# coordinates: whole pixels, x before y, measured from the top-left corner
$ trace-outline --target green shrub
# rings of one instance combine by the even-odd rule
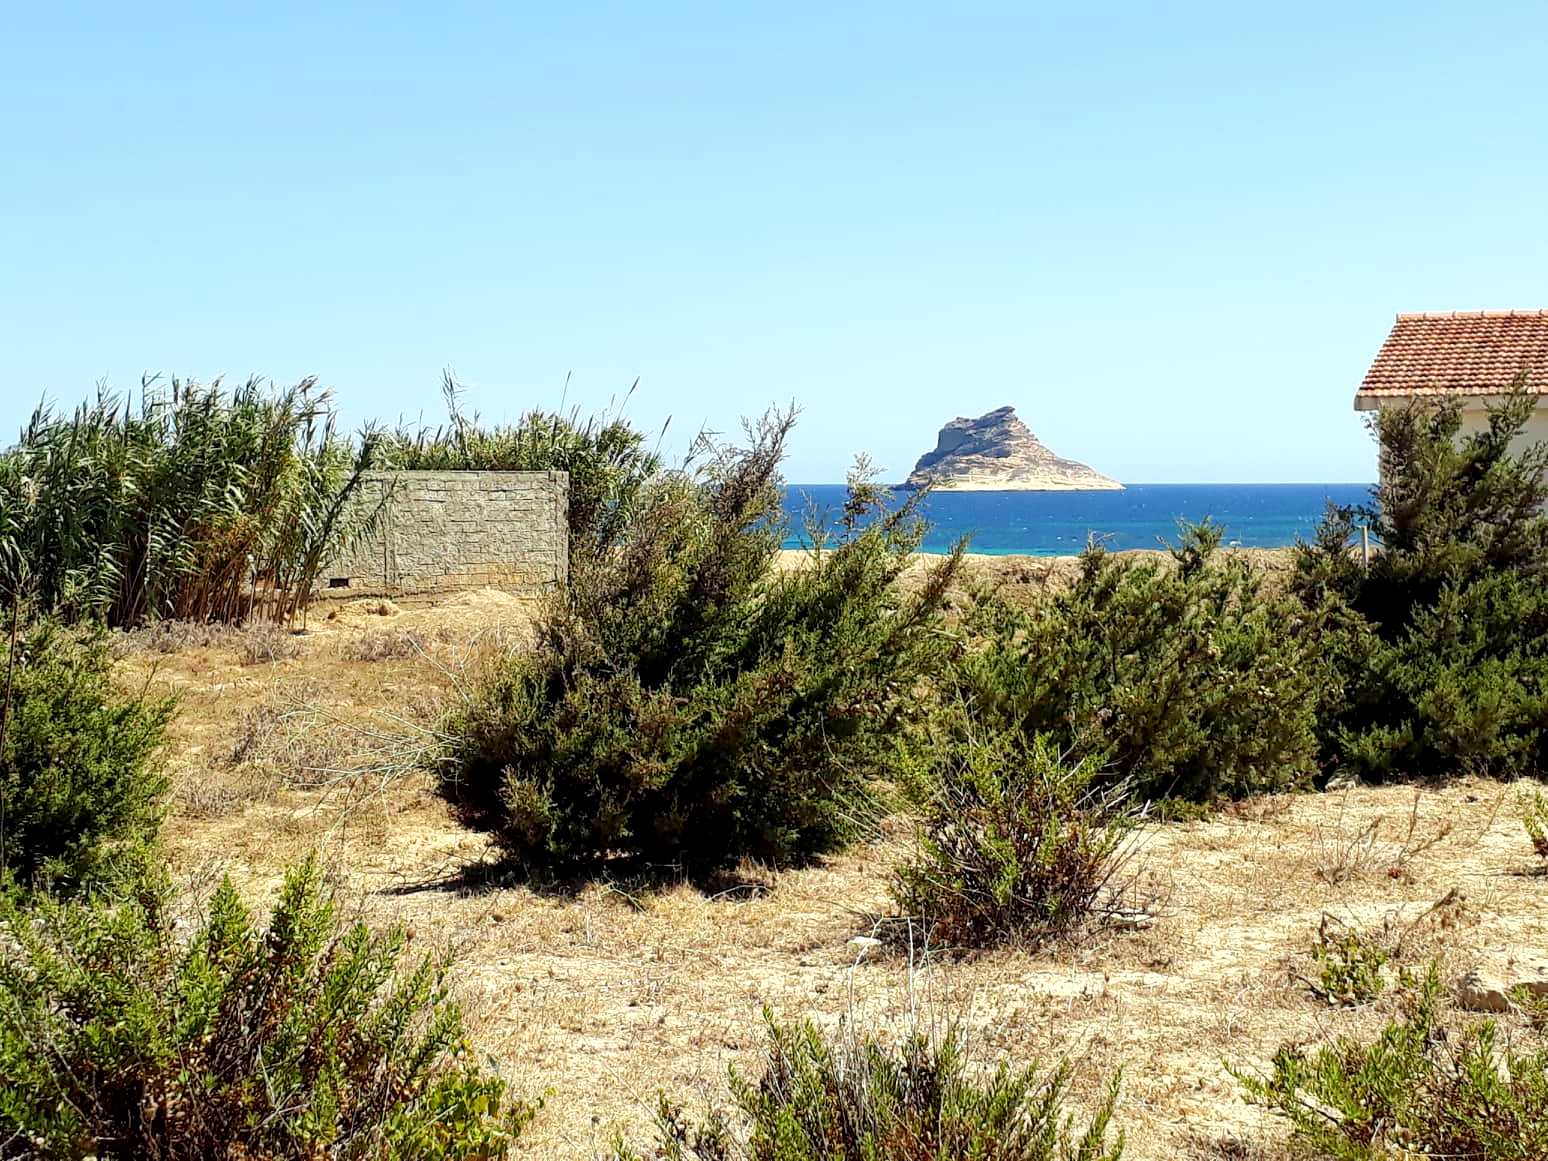
[[[784,861],[833,847],[871,807],[870,779],[889,768],[895,722],[914,708],[913,687],[941,650],[936,620],[958,558],[950,558],[914,596],[900,597],[893,585],[923,533],[912,503],[889,509],[872,489],[858,487],[840,541],[814,549],[803,567],[782,571],[775,565],[782,534],[777,470],[792,417],[763,421],[748,448],[708,447],[697,469],[651,482],[608,551],[582,561],[539,621],[537,647],[509,656],[451,713],[443,788],[469,822],[489,828],[510,855],[532,869],[585,871],[614,856],[698,872],[748,856]]]
[[[1521,817],[1533,849],[1539,857],[1548,860],[1548,800],[1540,790],[1534,790],[1521,802]]]
[[[1371,1044],[1345,1038],[1310,1055],[1298,1048],[1281,1048],[1267,1077],[1233,1071],[1250,1098],[1289,1120],[1298,1155],[1342,1161],[1379,1161],[1399,1157],[1471,1158],[1480,1161],[1523,1161],[1548,1156],[1548,1050],[1517,1053],[1501,1042],[1496,1025],[1490,1020],[1459,1031],[1447,1030],[1441,1022],[1442,990],[1433,965],[1404,1018],[1389,1025]]]
[[[607,412],[583,419],[576,408],[564,415],[531,409],[514,425],[485,426],[476,413],[466,413],[460,405],[460,388],[448,373],[443,388],[449,423],[436,429],[402,428],[384,435],[384,454],[391,467],[407,470],[562,470],[569,474],[569,527],[571,555],[593,554],[615,541],[641,488],[658,474],[662,466],[659,454],[646,446],[646,437],[618,414]]]
[[[1383,970],[1392,958],[1392,949],[1374,936],[1360,931],[1324,915],[1312,951],[1312,958],[1318,969],[1318,978],[1311,986],[1314,994],[1333,1005],[1356,1006],[1373,1002],[1385,990],[1386,980]]]
[[[1381,448],[1382,478],[1370,506],[1329,510],[1315,541],[1298,547],[1292,590],[1311,606],[1335,605],[1326,647],[1337,676],[1323,699],[1319,733],[1323,761],[1369,778],[1519,773],[1542,769],[1548,712],[1548,594],[1541,580],[1548,574],[1547,447],[1534,446],[1518,454],[1509,449],[1533,411],[1535,398],[1518,393],[1491,411],[1488,429],[1463,437],[1460,401],[1448,399],[1378,412],[1372,426]],[[1366,570],[1353,560],[1346,544],[1358,522],[1368,524],[1379,546]]]
[[[1330,509],[1316,540],[1298,553],[1295,582],[1302,593],[1312,590],[1339,595],[1388,640],[1396,638],[1420,610],[1436,605],[1442,590],[1505,573],[1538,575],[1548,566],[1548,518],[1542,509],[1548,501],[1548,445],[1533,445],[1518,453],[1510,450],[1535,410],[1537,396],[1518,391],[1490,411],[1486,429],[1463,436],[1462,399],[1441,397],[1375,412],[1369,424],[1379,446],[1381,478],[1369,506]],[[1347,551],[1348,538],[1358,523],[1368,526],[1378,547],[1363,570]]]
[[[206,386],[174,379],[166,390],[145,381],[140,406],[104,393],[66,419],[40,406],[14,448],[0,454],[0,541],[25,568],[28,591],[39,607],[70,622],[89,617],[122,628],[157,619],[240,621],[252,614],[286,621],[308,602],[325,559],[369,523],[370,512],[350,502],[374,456],[374,440],[355,447],[336,435],[331,398],[310,380],[277,392],[255,378],[228,393],[218,381]],[[4,592],[6,605],[20,594]]]
[[[101,635],[80,637],[45,622],[19,631],[13,650],[8,635],[0,637],[0,864],[0,879],[10,878],[24,885],[43,882],[64,891],[101,877],[117,862],[131,862],[154,836],[160,817],[159,801],[166,787],[158,758],[173,709],[172,700],[119,692],[113,685],[107,642]]]
[[[1347,627],[1332,642],[1331,656],[1345,673],[1342,698],[1326,715],[1323,725],[1326,759],[1373,781],[1404,775],[1430,776],[1463,773],[1506,775],[1541,770],[1548,718],[1548,603],[1539,578],[1506,572],[1441,587],[1432,605],[1414,607],[1410,622],[1390,641],[1375,628]]]
[[[148,886],[136,897],[84,905],[43,901],[34,909],[0,911],[0,1155],[50,1158],[295,1159],[322,1157],[487,1158],[503,1156],[531,1109],[506,1095],[504,1083],[469,1062],[458,1010],[446,993],[443,962],[428,960],[399,972],[406,937],[338,925],[314,860],[289,875],[266,928],[258,928],[227,881],[211,899],[207,915],[185,944],[177,939],[162,893]]]
[[[1146,799],[1175,798],[1201,803],[1286,787],[1314,770],[1316,701],[1327,675],[1320,659],[1321,617],[1290,600],[1268,595],[1245,561],[1219,555],[1220,529],[1207,524],[1185,529],[1171,568],[1157,562],[1120,559],[1094,547],[1082,555],[1080,574],[1071,587],[1022,609],[994,597],[982,599],[969,617],[969,632],[983,644],[968,652],[957,672],[959,691],[981,724],[1048,736],[1074,760],[1096,765]]]
[[[717,1114],[697,1126],[664,1099],[658,1117],[658,1144],[647,1154],[620,1143],[615,1154],[622,1161],[825,1161],[839,1157],[883,1161],[1119,1161],[1123,1148],[1122,1133],[1109,1142],[1109,1128],[1117,1094],[1116,1077],[1089,1122],[1079,1128],[1065,1109],[1069,1072],[1064,1065],[1045,1078],[1032,1069],[1016,1071],[1003,1064],[993,1071],[971,1069],[959,1038],[951,1033],[937,1040],[915,1033],[891,1048],[868,1036],[851,1035],[834,1042],[807,1023],[783,1025],[770,1021],[761,1077],[755,1083],[732,1071],[733,1115]]]
[[[902,913],[923,923],[932,941],[973,947],[1004,940],[1037,940],[1057,934],[1087,919],[1121,861],[1120,851],[1136,820],[1122,789],[1093,790],[1094,769],[1089,762],[1066,764],[1043,737],[1029,742],[1017,733],[971,740],[961,747],[954,763],[934,774],[919,829],[918,848],[911,861],[899,869],[892,891]]]

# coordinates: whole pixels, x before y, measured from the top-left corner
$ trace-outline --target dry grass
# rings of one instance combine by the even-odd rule
[[[971,553],[964,562],[963,587],[980,585],[997,589],[1011,601],[1031,601],[1045,592],[1062,590],[1070,586],[1079,575],[1079,557],[1073,556],[980,555]],[[1282,589],[1293,567],[1293,552],[1288,549],[1226,548],[1225,555],[1245,559],[1270,589]],[[939,554],[919,553],[900,579],[905,587],[920,584],[931,565],[941,559]],[[1126,550],[1121,554],[1128,560],[1154,559],[1169,567],[1172,559],[1169,551],[1157,548]],[[802,550],[787,549],[780,552],[780,568],[801,568],[810,556]]]
[[[248,665],[267,664],[294,659],[301,655],[302,647],[299,633],[288,628],[267,622],[252,625],[241,634],[241,660]]]
[[[167,655],[221,647],[233,648],[244,665],[265,664],[294,659],[303,653],[302,634],[269,621],[252,622],[241,626],[218,622],[178,620],[165,620],[116,634],[113,643],[114,655],[119,658],[130,658],[145,654]]]
[[[134,630],[117,633],[113,640],[114,654],[121,658],[143,653],[168,654],[234,642],[242,631],[234,626],[222,623],[169,620],[162,620]]]
[[[1255,800],[1209,821],[1151,827],[1137,860],[1138,890],[1161,901],[1154,922],[1135,931],[1102,930],[1034,953],[1007,949],[969,958],[885,955],[851,943],[888,904],[888,882],[908,829],[895,820],[876,841],[810,868],[780,873],[752,866],[713,896],[685,885],[646,893],[624,883],[551,893],[462,873],[492,855],[486,840],[453,824],[427,778],[372,753],[372,732],[410,739],[431,705],[494,643],[521,637],[528,613],[516,603],[488,592],[377,613],[360,604],[315,611],[298,656],[263,668],[241,665],[241,644],[224,638],[166,654],[137,651],[120,662],[129,678],[174,686],[184,696],[173,761],[177,793],[166,830],[175,870],[190,885],[227,870],[254,899],[274,892],[284,867],[318,846],[351,903],[373,921],[405,923],[418,943],[458,950],[457,984],[479,1043],[524,1090],[550,1093],[521,1154],[533,1158],[593,1157],[617,1126],[642,1127],[661,1088],[694,1109],[721,1093],[727,1065],[751,1062],[762,1040],[761,1008],[831,1024],[854,1012],[891,1024],[911,1007],[962,1020],[981,1050],[1020,1059],[1069,1055],[1077,1066],[1076,1098],[1092,1102],[1110,1069],[1126,1070],[1119,1115],[1134,1158],[1278,1158],[1279,1129],[1242,1101],[1221,1060],[1261,1066],[1281,1043],[1375,1031],[1391,1013],[1391,997],[1348,1009],[1317,1000],[1304,984],[1322,917],[1400,937],[1404,963],[1438,956],[1447,975],[1548,953],[1548,924],[1531,848],[1509,803],[1512,788],[1472,781],[1437,789],[1369,788]],[[425,649],[366,661],[379,650],[356,642],[385,631],[416,634]],[[367,762],[338,780],[307,777],[307,769],[346,770],[363,755]]]
[[[408,659],[428,653],[429,644],[420,632],[400,628],[371,632],[350,638],[341,648],[341,654],[345,660],[359,662]]]

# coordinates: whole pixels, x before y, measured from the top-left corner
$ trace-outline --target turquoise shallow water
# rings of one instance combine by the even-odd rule
[[[1119,492],[936,492],[925,499],[925,511],[933,526],[922,548],[927,551],[945,551],[964,534],[970,535],[970,551],[988,554],[1064,555],[1080,552],[1091,536],[1098,536],[1110,549],[1153,548],[1176,539],[1178,521],[1199,522],[1208,516],[1223,526],[1227,542],[1250,547],[1281,548],[1311,534],[1327,503],[1356,504],[1369,499],[1369,484],[1134,484]],[[786,490],[785,509],[793,530],[785,546],[799,547],[804,514],[814,510],[830,523],[843,500],[843,485],[792,485]]]

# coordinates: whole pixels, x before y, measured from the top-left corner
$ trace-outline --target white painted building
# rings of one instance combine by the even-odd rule
[[[1537,409],[1516,444],[1548,442],[1548,310],[1401,313],[1355,395],[1354,406],[1357,411],[1372,411],[1422,398],[1451,395],[1462,397],[1464,433],[1486,427],[1489,405],[1497,404],[1518,379],[1538,397]]]

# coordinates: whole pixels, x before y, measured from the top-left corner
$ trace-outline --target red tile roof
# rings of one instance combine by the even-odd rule
[[[1354,397],[1357,407],[1384,399],[1423,395],[1460,394],[1483,395],[1502,393],[1523,373],[1529,390],[1548,395],[1548,310],[1401,313]]]

